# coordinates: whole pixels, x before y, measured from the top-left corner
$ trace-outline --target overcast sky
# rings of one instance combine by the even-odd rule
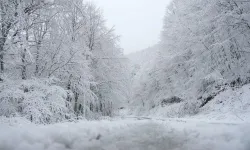
[[[104,13],[105,20],[106,18],[108,27],[115,26],[116,34],[121,35],[121,45],[124,50],[125,54],[126,54],[144,49],[155,44],[159,41],[160,33],[162,28],[162,24],[166,6],[168,5],[171,0],[91,0],[101,7]]]

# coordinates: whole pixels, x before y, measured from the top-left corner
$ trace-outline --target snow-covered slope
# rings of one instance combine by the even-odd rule
[[[199,108],[191,106],[190,103],[186,102],[177,103],[164,106],[160,105],[153,108],[146,112],[140,114],[143,115],[154,117],[160,117],[164,118],[169,117],[183,117],[201,120],[220,121],[227,121],[232,122],[230,121],[243,122],[250,122],[250,84],[249,84],[239,88],[234,88],[228,87],[225,91],[221,92],[210,101],[203,107]],[[191,117],[190,114],[194,114]]]
[[[229,88],[223,92],[217,95],[214,99],[209,102],[202,109],[201,107],[199,114],[195,117],[198,119],[206,118],[207,119],[220,120],[224,120],[245,121],[250,121],[250,84],[248,84],[240,88]]]

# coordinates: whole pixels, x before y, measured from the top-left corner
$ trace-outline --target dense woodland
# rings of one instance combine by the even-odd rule
[[[230,88],[237,88],[250,82],[250,1],[228,0],[173,0],[171,4],[167,7],[160,42],[157,46],[153,47],[155,54],[151,53],[151,47],[140,54],[147,53],[146,59],[139,65],[133,67],[133,70],[138,70],[134,73],[133,90],[132,106],[137,106],[133,109],[136,114],[149,115],[153,112],[149,110],[157,111],[161,107],[165,107],[164,112],[167,112],[167,117],[182,117],[186,115],[193,115],[199,113],[199,110],[220,93]]]
[[[113,116],[116,111],[122,108],[131,109],[130,114],[139,115],[149,115],[152,111],[156,111],[163,106],[168,113],[168,117],[182,117],[186,115],[194,115],[218,94],[230,88],[238,88],[250,82],[250,2],[243,0],[173,0],[166,10],[160,42],[154,46],[143,51],[126,57],[119,45],[119,37],[114,32],[114,28],[107,28],[101,11],[95,4],[80,0],[0,0],[0,7],[0,105],[0,115],[8,117],[23,117],[35,123],[51,123],[84,118],[89,119],[97,119],[102,116]],[[179,104],[175,107],[168,107],[173,104]],[[128,58],[132,60],[129,64]]]
[[[0,115],[11,117],[24,117],[35,123],[51,123],[66,120],[64,119],[87,118],[96,118],[102,116],[112,116],[113,112],[127,97],[125,89],[126,85],[124,73],[126,66],[122,49],[118,46],[119,36],[115,35],[113,27],[110,29],[105,26],[105,20],[100,9],[95,4],[79,0],[70,1],[68,0],[1,0],[0,3],[0,52],[1,74],[0,78],[1,82],[0,87]]]

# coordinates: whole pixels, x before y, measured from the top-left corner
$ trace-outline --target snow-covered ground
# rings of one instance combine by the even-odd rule
[[[0,150],[250,150],[250,131],[249,124],[232,124],[200,122],[195,120],[169,119],[135,118],[127,118],[111,120],[95,121],[83,121],[76,123],[64,123],[44,126],[40,125],[36,126],[31,124],[12,125],[1,123],[0,128]]]
[[[250,119],[249,115],[250,106],[249,102],[250,92],[250,83],[240,88],[235,89],[229,88],[219,94],[212,100],[199,110],[198,114],[192,116],[188,115],[184,118],[167,118],[170,110],[178,115],[180,104],[176,104],[169,106],[157,108],[154,113],[152,109],[146,117],[130,116],[128,118],[129,109],[120,110],[119,114],[120,118],[102,120],[100,121],[83,121],[68,123],[61,123],[49,125],[34,125],[22,118],[11,118],[0,117],[0,150],[250,150]]]
[[[219,94],[211,101],[200,110],[199,114],[195,116],[195,118],[200,119],[204,118],[211,120],[220,120],[229,121],[231,120],[243,122],[247,121],[250,122],[250,84],[247,84],[240,88],[229,88],[223,92]]]
[[[125,110],[121,110],[120,115],[126,116],[126,114],[134,115],[138,116],[139,115],[151,117],[156,118],[154,117],[161,118],[184,118],[188,119],[213,122],[221,121],[224,122],[246,122],[250,123],[250,84],[248,84],[238,88],[227,87],[224,92],[223,90],[203,107],[197,107],[191,103],[188,106],[190,112],[196,112],[191,115],[184,109],[186,102],[180,103],[176,103],[172,104],[162,107],[163,106],[158,106],[154,108],[149,109],[145,109],[140,112],[140,109],[135,109],[135,111]],[[192,110],[192,106],[196,109],[195,111]]]

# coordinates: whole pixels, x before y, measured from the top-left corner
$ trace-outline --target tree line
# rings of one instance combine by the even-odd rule
[[[73,115],[86,117],[88,112],[96,113],[106,116],[111,116],[114,110],[127,96],[124,90],[126,82],[125,76],[126,68],[125,61],[122,50],[119,45],[119,37],[114,32],[114,28],[106,28],[105,21],[101,9],[92,3],[79,0],[72,1],[68,0],[1,0],[0,5],[0,79],[2,85],[10,85],[9,80],[14,84],[20,82],[33,82],[33,80],[39,80],[56,78],[56,86],[62,87],[68,93],[63,102],[68,107],[72,107]],[[8,95],[7,101],[20,107],[19,103],[23,103],[23,97],[14,102]],[[32,90],[28,88],[24,88],[23,92],[28,94]],[[0,98],[2,103],[6,99],[6,95]],[[2,86],[1,94],[4,94],[4,86]],[[41,84],[52,86],[53,85],[42,82]],[[37,101],[35,97],[32,101]]]

